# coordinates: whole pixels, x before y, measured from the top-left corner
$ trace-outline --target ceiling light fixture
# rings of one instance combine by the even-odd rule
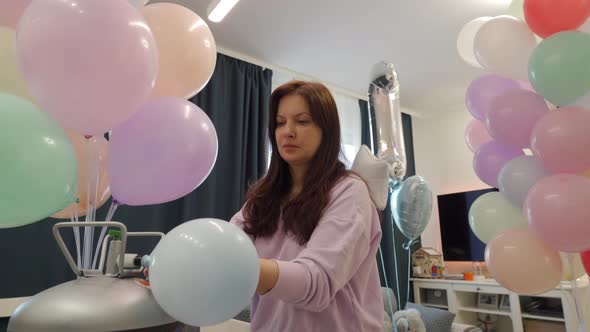
[[[209,20],[213,22],[220,22],[228,13],[235,5],[239,0],[213,0],[209,6],[207,11]]]

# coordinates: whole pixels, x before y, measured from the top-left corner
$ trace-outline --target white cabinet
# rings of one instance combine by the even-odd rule
[[[505,332],[524,332],[524,324],[526,320],[533,320],[541,322],[552,322],[547,324],[555,324],[553,329],[577,332],[578,325],[575,304],[570,283],[564,282],[557,288],[547,293],[535,296],[523,296],[507,290],[493,280],[473,281],[434,279],[420,279],[412,278],[415,302],[427,306],[445,309],[456,314],[455,322],[465,324],[478,325],[477,315],[490,314],[497,318],[496,331]],[[554,310],[541,310],[534,306],[538,303],[550,303]],[[482,299],[489,299],[490,304],[478,303],[479,295],[484,295]],[[578,287],[587,287],[588,281],[578,283]],[[495,303],[500,303],[504,300],[503,306],[495,305]],[[579,292],[584,294],[585,290]]]

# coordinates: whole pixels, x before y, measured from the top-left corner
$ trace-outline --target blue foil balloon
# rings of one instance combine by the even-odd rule
[[[402,182],[398,182],[393,188],[393,192],[390,198],[391,209],[397,226],[402,233],[411,241],[416,240],[425,229],[431,218],[433,201],[433,194],[429,184],[422,176],[413,176],[406,179]]]

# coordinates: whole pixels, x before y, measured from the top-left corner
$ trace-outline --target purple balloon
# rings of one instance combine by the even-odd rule
[[[217,158],[218,144],[216,130],[209,118],[200,108],[184,99],[173,97],[158,97],[150,100],[127,121],[113,130],[110,142],[110,155],[109,166],[111,191],[113,198],[123,205],[144,205],[165,203],[180,198],[197,188],[207,177],[211,171]]]
[[[500,143],[496,141],[492,141],[483,145],[475,154],[473,164],[474,169],[478,177],[487,184],[493,187],[498,187],[498,177],[501,170],[509,161],[524,154],[522,150],[511,146]]]
[[[473,81],[470,85],[467,90],[465,103],[468,109],[473,116],[481,121],[485,121],[487,113],[489,112],[493,99],[502,94],[508,91],[521,88],[521,85],[518,81],[495,75],[485,75]]]
[[[489,132],[492,137],[500,142],[522,148],[530,147],[531,141],[531,135],[535,124],[550,110],[543,97],[533,92],[525,90],[512,90],[496,97],[492,103],[490,111],[487,115],[486,124]]]

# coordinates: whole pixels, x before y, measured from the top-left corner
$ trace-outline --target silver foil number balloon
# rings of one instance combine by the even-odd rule
[[[384,63],[377,64],[373,70],[373,80],[369,87],[369,101],[375,112],[375,123],[377,131],[377,157],[388,162],[390,166],[390,178],[395,181],[401,181],[406,173],[406,154],[403,134],[401,110],[399,95],[399,83],[397,75],[393,65],[388,63]]]

